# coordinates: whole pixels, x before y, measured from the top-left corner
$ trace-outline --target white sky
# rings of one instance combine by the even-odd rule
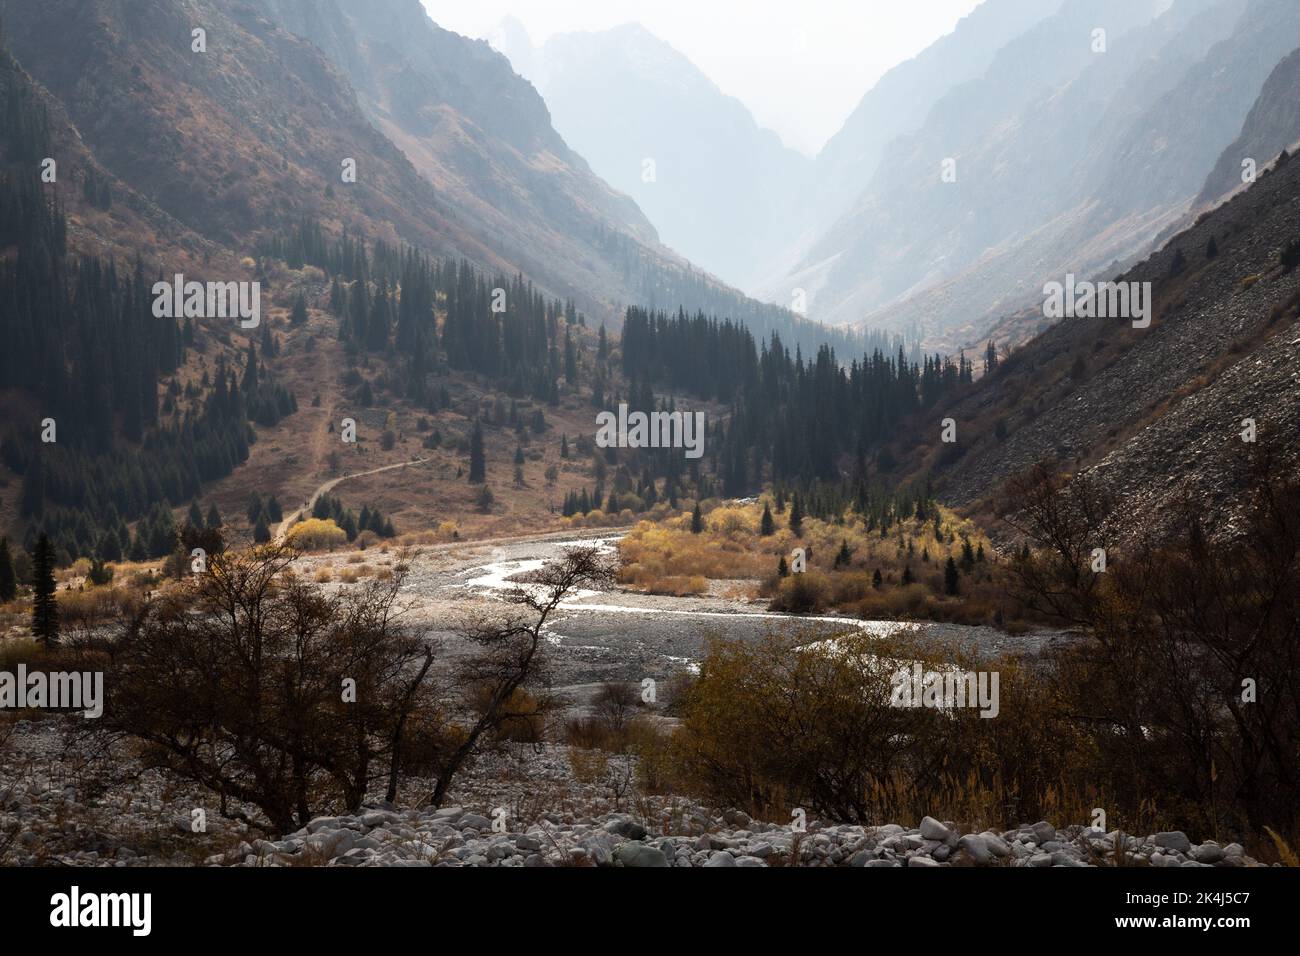
[[[485,37],[509,14],[523,23],[537,45],[554,33],[606,29],[634,20],[687,56],[725,92],[745,102],[760,124],[776,131],[788,145],[814,155],[836,131],[875,81],[890,67],[913,56],[947,32],[982,0],[422,0],[431,17],[441,26],[469,36]]]

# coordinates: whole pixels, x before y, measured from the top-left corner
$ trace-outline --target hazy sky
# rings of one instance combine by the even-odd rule
[[[777,131],[788,145],[813,154],[833,135],[867,90],[890,67],[913,56],[947,32],[982,0],[422,0],[433,19],[443,27],[474,37],[485,37],[509,14],[523,22],[536,45],[554,33],[605,29],[635,20],[687,56],[725,92],[742,100],[761,124]]]

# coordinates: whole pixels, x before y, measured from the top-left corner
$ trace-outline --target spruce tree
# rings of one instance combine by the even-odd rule
[[[775,531],[775,523],[771,511],[770,504],[765,502],[764,510],[761,521],[760,534],[765,537],[773,535]]]
[[[955,596],[960,593],[959,582],[959,573],[956,562],[951,556],[947,560],[944,573],[945,587],[945,593],[949,595]]]
[[[471,435],[470,450],[469,484],[482,484],[485,480],[485,460],[482,428],[480,423],[476,422]]]
[[[43,644],[47,650],[58,643],[59,633],[58,611],[55,576],[55,556],[54,549],[47,534],[41,533],[32,556],[33,590],[32,633],[34,638]]]
[[[700,534],[704,529],[704,525],[702,517],[702,513],[698,502],[694,508],[691,523],[691,532],[694,534]]]
[[[255,543],[262,544],[271,541],[271,535],[264,514],[258,516],[257,522],[254,528],[253,536]]]
[[[802,503],[800,496],[796,494],[793,498],[790,511],[789,524],[790,530],[797,536],[802,536],[802,523],[804,515]]]
[[[11,601],[17,596],[17,582],[12,560],[8,539],[6,538],[0,539],[0,603]]]

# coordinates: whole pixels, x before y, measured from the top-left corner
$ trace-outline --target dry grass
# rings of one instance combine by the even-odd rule
[[[847,514],[842,523],[805,518],[800,536],[788,529],[788,514],[774,514],[775,534],[760,535],[763,502],[720,505],[705,501],[706,530],[698,535],[690,532],[690,512],[673,513],[658,521],[642,521],[621,542],[620,584],[654,594],[700,594],[708,592],[710,582],[745,582],[741,590],[749,590],[757,579],[758,593],[770,599],[773,609],[807,614],[833,610],[873,619],[918,620],[1022,626],[1023,610],[1007,596],[999,559],[988,538],[976,523],[941,507],[937,534],[933,518],[905,520],[892,526],[885,535],[867,529],[863,521]],[[962,569],[959,597],[946,596],[943,570],[950,556],[960,565],[967,540],[975,555],[982,549],[985,557]],[[783,557],[788,565],[796,547],[807,554],[807,573],[778,578],[777,567]],[[846,545],[852,557],[836,568],[837,556]]]

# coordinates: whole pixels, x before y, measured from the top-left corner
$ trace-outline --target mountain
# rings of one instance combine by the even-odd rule
[[[897,329],[923,325],[931,343],[949,348],[977,341],[1002,316],[1032,304],[1044,281],[1069,273],[1094,274],[1145,252],[1155,238],[1185,213],[1223,149],[1235,135],[1273,65],[1296,45],[1300,9],[1279,0],[1180,0],[1172,5],[1070,3],[1004,49],[984,76],[944,96],[917,133],[894,142],[874,180],[852,208],[818,241],[797,272],[783,281],[810,289],[815,317]],[[1093,54],[1090,39],[1096,23],[1107,23],[1106,52]],[[942,182],[940,162],[950,157],[956,160],[957,182]],[[1020,342],[1040,326],[1037,320],[1011,333]]]
[[[1008,478],[1044,460],[1058,472],[1089,475],[1121,508],[1114,531],[1121,538],[1160,525],[1184,498],[1191,498],[1205,514],[1239,515],[1251,470],[1265,458],[1284,470],[1300,463],[1300,164],[1287,161],[1168,241],[1162,248],[1115,279],[1121,282],[1150,282],[1155,295],[1152,326],[1137,330],[1125,319],[1066,318],[1004,359],[959,398],[930,414],[934,421],[917,422],[891,452],[902,464],[895,475],[929,475],[943,499],[977,514],[988,514]],[[926,439],[946,416],[957,421],[957,444],[946,446]],[[1256,442],[1242,441],[1244,419],[1255,421]]]
[[[320,222],[329,236],[347,232],[396,245],[404,243],[444,259],[465,259],[488,274],[523,276],[549,295],[571,300],[596,320],[618,325],[629,303],[719,311],[747,323],[761,339],[774,332],[811,350],[824,341],[841,347],[860,344],[855,332],[826,330],[785,310],[754,301],[665,246],[636,203],[601,180],[555,131],[542,97],[487,45],[437,27],[417,0],[88,0],[53,0],[9,8],[6,24],[12,53],[51,97],[105,173],[174,223],[238,260],[304,221]],[[147,252],[162,248],[148,230],[115,229],[109,242]],[[195,23],[206,29],[207,53],[191,49]],[[343,183],[341,163],[355,160],[356,182]]]
[[[1273,70],[1246,118],[1240,134],[1234,142],[1226,148],[1208,177],[1195,205],[1199,207],[1216,201],[1242,185],[1243,161],[1252,158],[1260,169],[1283,150],[1292,146],[1300,137],[1300,48],[1281,61]]]
[[[940,38],[915,57],[890,69],[862,99],[836,135],[827,142],[816,159],[816,174],[803,198],[808,206],[806,226],[815,231],[827,228],[868,185],[877,170],[886,147],[898,137],[918,131],[935,104],[952,90],[983,75],[1003,47],[1057,11],[1063,0],[986,0],[960,20],[952,32]],[[799,255],[799,246],[793,246],[786,255]],[[802,238],[803,242],[817,237],[810,233]]]
[[[535,49],[517,21],[506,21],[494,36],[517,70],[535,84],[549,107],[556,128],[605,180],[634,199],[669,246],[729,282],[745,288],[759,279],[763,263],[788,240],[792,208],[812,170],[812,160],[784,146],[776,134],[759,126],[742,102],[725,94],[682,54],[635,23],[605,31],[558,34]]]

